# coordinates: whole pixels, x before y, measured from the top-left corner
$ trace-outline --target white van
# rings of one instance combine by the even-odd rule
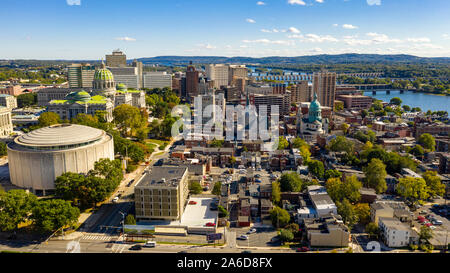
[[[154,241],[147,241],[144,245],[144,247],[149,247],[151,248],[154,247],[152,248],[156,247],[157,243]]]

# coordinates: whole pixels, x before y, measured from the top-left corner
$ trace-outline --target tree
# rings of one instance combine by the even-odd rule
[[[310,160],[308,163],[308,169],[312,174],[318,178],[322,178],[324,175],[324,166],[322,162],[317,160]]]
[[[44,112],[46,113],[42,113],[38,119],[38,126],[41,127],[45,127],[61,123],[61,120],[59,115],[53,112]]]
[[[423,147],[420,145],[416,145],[408,152],[411,154],[412,154],[417,157],[422,157],[424,154],[425,153]]]
[[[97,161],[94,165],[94,170],[90,173],[103,178],[109,182],[109,186],[108,190],[111,192],[115,190],[115,189],[120,183],[123,179],[123,175],[121,163],[119,159],[112,160],[104,158]]]
[[[349,154],[353,153],[354,146],[353,142],[342,136],[337,136],[335,140],[334,138],[330,143],[328,147],[331,151],[338,152],[342,152],[344,151],[348,153]]]
[[[336,202],[337,210],[338,214],[341,215],[344,222],[349,228],[351,231],[351,229],[358,221],[358,216],[355,211],[351,203],[345,197],[342,202]]]
[[[287,229],[282,229],[280,232],[280,239],[284,245],[285,241],[286,242],[292,241],[294,238],[294,236],[291,230]]]
[[[328,193],[330,197],[335,202],[340,202],[347,198],[351,202],[357,203],[360,199],[360,194],[359,190],[362,186],[360,181],[355,176],[351,176],[346,178],[344,182],[339,178],[332,178],[328,179],[325,185]]]
[[[31,217],[36,227],[40,230],[44,232],[52,232],[57,230],[63,227],[69,226],[77,223],[78,217],[80,216],[80,212],[78,208],[72,206],[70,202],[65,200],[57,199],[53,199],[49,200],[44,200],[37,202],[37,205],[33,208]]]
[[[223,147],[224,141],[225,140],[218,140],[214,139],[211,143],[210,146],[212,147],[216,147],[218,148]]]
[[[420,240],[423,240],[427,242],[433,237],[433,230],[429,227],[425,225],[420,228],[419,237]]]
[[[404,111],[408,112],[411,111],[411,107],[407,105],[403,105],[402,107]]]
[[[284,229],[289,230],[295,235],[295,234],[299,232],[299,225],[296,223],[292,223],[287,225],[284,227]]]
[[[280,136],[279,139],[278,150],[283,150],[289,147],[289,142],[282,136]]]
[[[424,179],[423,178],[405,177],[406,178],[401,178],[399,179],[399,183],[397,185],[397,193],[401,196],[413,202],[414,203],[418,201],[419,200],[424,200],[428,198],[429,197],[427,185]]]
[[[137,129],[144,127],[146,127],[147,123],[146,117],[143,116],[139,108],[127,104],[123,104],[116,107],[113,111],[114,121],[118,127],[121,131],[123,135],[134,135]],[[127,133],[130,131],[130,134]]]
[[[289,213],[285,210],[277,206],[276,206],[270,211],[270,215],[272,222],[273,226],[277,227],[283,227],[287,225],[290,221],[290,217]]]
[[[23,190],[11,190],[7,192],[0,191],[0,231],[12,231],[16,229],[20,223],[24,222],[27,220],[32,208],[34,207],[37,201],[36,196]]]
[[[289,173],[284,173],[280,178],[280,187],[282,192],[297,192],[301,191],[302,187],[302,181],[298,173],[294,172],[287,172]]]
[[[402,103],[402,100],[400,98],[396,97],[395,97],[390,100],[390,104],[399,105],[403,104]]]
[[[341,125],[341,129],[344,135],[347,134],[348,128],[349,130],[350,125],[346,124],[347,123],[342,123]]]
[[[386,166],[380,159],[374,158],[370,161],[370,162],[367,167],[363,168],[365,175],[366,182],[368,187],[375,189],[377,193],[382,193],[386,191],[387,187],[385,177],[386,179],[387,174],[386,170]]]
[[[445,189],[446,189],[445,185],[441,182],[441,180],[435,171],[427,171],[421,175],[424,179],[427,185],[428,193],[429,191],[430,196],[443,196],[445,193]]]
[[[191,194],[199,194],[203,192],[202,187],[199,182],[195,181],[194,181],[190,184],[189,189]]]
[[[378,226],[373,222],[369,222],[365,227],[365,232],[369,234],[369,238],[371,238],[378,239],[380,232],[380,230]]]
[[[280,183],[276,181],[274,182],[272,182],[272,202],[275,204],[279,204],[279,203],[281,199],[281,192]]]
[[[426,149],[431,150],[429,151],[434,151],[435,149],[436,144],[435,139],[431,134],[425,133],[419,137],[418,142]]]
[[[38,104],[37,103],[37,93],[27,93],[17,96],[17,103],[19,108],[27,107]]]
[[[310,147],[303,139],[299,138],[295,138],[292,144],[292,147],[300,150],[300,152],[303,158],[304,162],[308,162],[310,159],[311,154],[310,149]]]
[[[354,209],[358,217],[360,223],[363,224],[368,224],[370,221],[370,208],[368,204],[366,203],[359,203],[355,205],[354,204]]]
[[[131,214],[128,214],[125,219],[125,223],[123,224],[128,225],[136,225],[136,221],[135,217]]]
[[[224,207],[219,205],[218,208],[219,213],[219,217],[222,218],[226,217],[230,214],[229,213]]]
[[[4,156],[7,155],[7,145],[5,143],[1,142],[0,143],[0,156]]]
[[[215,183],[212,191],[212,194],[217,195],[221,195],[221,193],[222,183],[219,181]]]
[[[324,177],[327,181],[330,178],[342,178],[342,173],[337,170],[333,169],[330,169],[326,171]]]

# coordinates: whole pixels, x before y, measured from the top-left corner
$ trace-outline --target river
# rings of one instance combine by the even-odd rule
[[[411,91],[406,91],[402,94],[400,94],[400,91],[391,91],[389,95],[384,91],[378,91],[376,95],[373,95],[371,91],[368,91],[363,94],[380,100],[388,102],[394,97],[398,97],[402,100],[402,104],[405,104],[411,107],[419,107],[425,112],[429,110],[433,111],[437,111],[441,110],[446,111],[450,114],[450,96],[442,96],[423,93],[415,93]]]

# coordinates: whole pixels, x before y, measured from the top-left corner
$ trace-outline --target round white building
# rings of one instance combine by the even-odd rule
[[[10,179],[13,185],[31,190],[35,193],[45,195],[51,192],[55,189],[54,180],[62,174],[67,172],[82,173],[86,173],[94,168],[94,163],[103,158],[114,159],[114,152],[113,137],[102,130],[86,126],[71,124],[59,124],[35,130],[27,134],[18,137],[7,146],[9,163]]]

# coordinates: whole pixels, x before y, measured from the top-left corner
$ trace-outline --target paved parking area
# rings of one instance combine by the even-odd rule
[[[236,232],[236,237],[239,237],[241,235],[246,235],[250,236],[248,240],[236,240],[237,245],[243,247],[247,246],[248,247],[267,247],[280,246],[280,244],[276,244],[270,243],[271,239],[277,236],[277,231],[273,228],[266,228],[256,227],[257,232],[252,234],[246,234],[250,229],[250,227],[246,228],[233,228],[232,230]]]
[[[422,225],[417,220],[418,215],[419,217],[421,211],[426,211],[428,215],[429,214],[433,216],[437,219],[441,221],[442,221],[443,225],[437,225],[433,231],[434,236],[433,237],[430,241],[430,243],[435,244],[440,244],[445,245],[445,242],[449,243],[448,232],[449,230],[450,232],[450,222],[447,218],[437,214],[433,212],[432,207],[431,205],[427,205],[422,207],[416,211],[414,213],[413,225],[417,232],[419,232]],[[427,215],[423,215],[421,216],[425,216]]]

